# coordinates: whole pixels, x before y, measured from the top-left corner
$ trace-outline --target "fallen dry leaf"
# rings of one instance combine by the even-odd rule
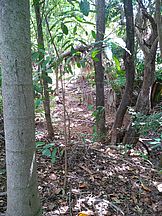
[[[83,183],[79,183],[79,189],[83,189],[87,188],[87,184]]]
[[[56,180],[57,178],[57,176],[53,173],[48,177],[52,180]]]
[[[95,214],[91,211],[83,211],[79,213],[78,216],[93,216]]]
[[[162,192],[162,183],[161,183],[157,185],[157,188],[160,193]]]
[[[141,184],[142,189],[148,192],[152,191],[146,186],[142,183]]]

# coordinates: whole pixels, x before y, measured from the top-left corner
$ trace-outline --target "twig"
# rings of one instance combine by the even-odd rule
[[[119,212],[124,216],[125,215],[123,211],[121,209],[111,202],[106,200],[101,200],[105,202],[112,207],[118,212]]]
[[[65,110],[66,112],[68,123],[68,139],[69,145],[71,142],[71,135],[70,126],[71,122],[70,121],[70,117],[68,112],[67,109]]]
[[[92,179],[93,182],[94,180],[93,174],[94,175],[88,168],[81,165],[81,164],[77,165],[82,169],[85,170],[89,175],[90,173],[90,175]]]
[[[63,72],[62,74],[63,70],[62,72],[62,67],[61,65],[59,66],[61,81],[61,86],[62,92],[63,104],[64,126],[64,130],[65,146],[65,168],[64,185],[64,189],[66,189],[67,180],[68,168],[67,152],[68,140],[67,132],[66,121],[66,111],[67,113],[66,109],[65,96],[65,91],[62,78]],[[53,46],[53,48],[56,53],[57,58],[60,59],[60,56],[55,43],[54,44],[54,39],[53,39],[50,31],[49,24],[47,19],[47,15],[45,18],[46,23],[50,38],[51,38],[51,42]],[[69,123],[69,127],[68,129],[70,130],[69,128],[70,128],[70,124]],[[69,136],[70,134],[70,133],[69,131]]]
[[[73,216],[72,212],[71,199],[71,187],[70,190],[68,194],[70,196],[68,196],[69,210],[70,216]]]
[[[62,71],[60,71],[61,77],[61,85],[62,91],[63,105],[64,121],[64,129],[65,145],[65,169],[64,184],[64,190],[66,187],[67,182],[68,166],[67,153],[68,139],[67,134],[66,119],[66,109],[65,96],[65,92],[63,84],[62,75]]]

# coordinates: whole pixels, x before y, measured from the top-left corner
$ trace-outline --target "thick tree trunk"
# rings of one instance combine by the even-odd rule
[[[131,101],[133,89],[134,78],[135,74],[134,57],[134,27],[133,14],[133,10],[132,1],[130,0],[124,0],[124,8],[126,19],[126,46],[130,53],[126,52],[125,53],[124,61],[126,70],[126,84],[125,91],[123,96],[119,107],[117,111],[115,121],[112,130],[111,143],[114,144],[118,142],[121,136],[122,130],[121,132],[121,128],[123,123],[124,116]]]
[[[150,94],[151,88],[154,82],[155,76],[155,65],[156,51],[153,52],[155,53],[150,53],[152,54],[146,56],[145,59],[144,66],[145,64],[143,82],[141,90],[136,103],[136,107],[135,111],[140,112],[146,115],[148,114],[151,106],[150,101]]]
[[[145,66],[143,82],[142,88],[140,92],[137,100],[136,105],[135,111],[143,114],[146,115],[149,113],[150,107],[150,91],[154,81],[155,65],[155,59],[156,53],[152,54],[154,55],[150,55],[154,58],[153,62],[149,62],[147,58],[145,61]],[[139,138],[139,133],[133,128],[132,127],[131,122],[130,124],[123,140],[123,143],[126,144],[130,143],[132,144],[136,144]]]
[[[98,59],[99,60],[94,62],[95,72],[96,93],[96,110],[100,111],[97,113],[99,113],[96,119],[96,125],[98,137],[102,137],[104,135],[105,131],[105,119],[104,100],[104,68],[102,64],[102,46],[104,38],[105,30],[105,0],[96,0],[96,42],[102,41],[99,43],[97,43],[95,47],[99,50],[99,52],[96,56]]]
[[[154,43],[156,43],[155,47],[156,46],[154,50],[148,54],[147,55],[145,58],[145,66],[144,71],[143,84],[137,100],[135,110],[137,112],[139,112],[145,115],[146,115],[149,113],[150,107],[150,91],[152,86],[154,82],[155,74],[155,62],[156,54],[157,42]],[[128,144],[128,143],[135,144],[136,144],[139,138],[139,134],[138,131],[135,131],[131,124],[130,125],[127,131],[123,140],[123,143]]]
[[[33,93],[32,78],[31,55],[30,28],[29,1],[25,0],[20,1],[18,0],[1,0],[0,15],[0,35],[1,53],[2,73],[3,81],[2,79],[3,102],[4,124],[5,130],[6,152],[7,180],[7,216],[41,216],[41,210],[40,201],[38,196],[36,166],[35,156],[36,152],[35,145],[34,102]]]
[[[43,100],[45,115],[47,127],[48,136],[51,138],[55,135],[54,134],[51,117],[50,110],[50,100],[48,88],[47,75],[46,71],[42,67],[42,66],[44,59],[44,53],[41,51],[45,51],[44,42],[42,26],[42,20],[40,12],[40,5],[39,1],[34,4],[34,5],[36,17],[37,25],[37,34],[38,48],[40,53],[39,55],[40,67],[42,74],[41,79],[42,77],[43,91]]]
[[[137,34],[137,38],[139,42],[139,44],[143,52],[145,60],[144,65],[144,74],[142,87],[137,100],[136,104],[135,111],[144,114],[148,114],[150,109],[150,91],[154,81],[155,75],[155,63],[158,39],[157,26],[154,19],[153,20],[152,16],[147,13],[146,9],[143,8],[143,14],[149,21],[151,25],[152,31],[147,40],[143,39],[143,35],[141,33],[138,29],[138,25],[140,25],[140,22],[137,26],[136,32]],[[130,124],[123,140],[123,143],[127,143],[136,144],[138,140],[139,136],[139,132],[134,130],[130,122]]]

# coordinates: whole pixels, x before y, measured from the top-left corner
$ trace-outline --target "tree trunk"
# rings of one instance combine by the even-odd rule
[[[151,25],[151,33],[146,41],[138,28],[138,26],[140,30],[140,22],[137,26],[136,31],[138,41],[141,48],[143,52],[145,60],[144,65],[144,74],[142,87],[137,100],[136,104],[135,111],[146,115],[149,113],[150,107],[150,91],[154,81],[155,75],[155,65],[157,46],[158,41],[157,39],[158,35],[157,30],[157,26],[152,16],[147,13],[146,9],[143,8],[143,14],[149,21]],[[131,122],[130,124],[123,140],[123,143],[127,143],[136,144],[138,140],[139,136],[139,133],[133,128]]]
[[[125,91],[123,96],[119,107],[116,114],[115,122],[114,122],[112,130],[111,143],[114,144],[118,142],[121,136],[121,129],[123,122],[124,116],[131,101],[133,89],[134,78],[135,74],[134,57],[134,27],[133,14],[133,10],[132,1],[130,0],[124,0],[124,8],[126,19],[126,46],[130,53],[126,52],[125,51],[124,61],[126,72],[126,84]]]
[[[102,137],[104,135],[105,131],[105,119],[104,100],[104,68],[102,64],[102,47],[104,38],[105,30],[105,0],[96,0],[96,42],[98,42],[96,45],[95,46],[98,51],[99,49],[99,53],[96,56],[98,59],[99,60],[94,62],[95,72],[96,93],[96,110],[98,110],[98,113],[96,119],[96,125],[98,137]],[[99,43],[99,41],[100,41],[102,42]]]
[[[144,66],[144,74],[142,87],[136,103],[136,107],[135,111],[138,112],[140,112],[146,115],[149,113],[150,107],[150,91],[152,86],[154,82],[155,76],[155,65],[156,51],[152,52],[154,53],[151,53],[145,57]]]
[[[30,25],[29,1],[25,0],[20,1],[18,0],[1,0],[0,15],[0,36],[1,52],[2,74],[3,109],[6,146],[6,156],[7,178],[7,216],[38,216],[42,215],[39,197],[38,195],[37,184],[36,164],[35,157],[36,152],[35,145],[34,103],[33,92],[32,77],[31,56]]]
[[[47,76],[48,76],[46,72],[42,66],[42,65],[44,61],[44,50],[45,52],[44,42],[42,26],[42,20],[40,12],[40,5],[39,1],[37,2],[35,2],[34,5],[36,17],[37,25],[37,37],[38,45],[39,55],[40,69],[42,73],[41,79],[42,77],[43,93],[43,100],[45,115],[47,127],[48,136],[51,138],[55,135],[54,134],[51,117],[50,110],[50,101],[48,87]]]
[[[156,19],[158,31],[158,35],[159,39],[160,48],[161,58],[162,56],[162,19],[161,10],[162,4],[162,0],[156,0]],[[162,167],[162,155],[161,153],[160,160],[160,167]]]
[[[162,56],[162,17],[161,10],[162,4],[162,0],[156,0],[156,17],[158,32],[159,42],[160,46],[161,58]]]

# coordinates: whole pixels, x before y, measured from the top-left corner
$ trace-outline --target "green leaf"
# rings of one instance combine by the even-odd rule
[[[94,109],[94,105],[88,105],[88,109],[89,111],[93,111]]]
[[[39,1],[41,0],[33,0],[33,4],[35,5],[39,4]]]
[[[86,60],[85,59],[81,59],[83,60],[80,60],[80,63],[83,69],[84,68],[86,67],[85,62],[86,64]]]
[[[62,32],[66,35],[68,35],[68,28],[62,21],[61,26]]]
[[[72,43],[68,44],[67,45],[64,49],[64,51],[65,51],[74,44]]]
[[[48,83],[51,84],[52,84],[52,80],[51,77],[47,76],[45,77],[47,78],[45,78]]]
[[[37,109],[42,103],[42,99],[39,99],[39,98],[35,100],[35,108]]]
[[[34,89],[36,93],[38,93],[42,94],[43,90],[41,85],[37,83],[37,84],[34,85]]]
[[[42,151],[42,155],[49,157],[51,157],[51,153],[50,149],[46,148]]]
[[[87,46],[87,43],[81,39],[77,40],[80,42],[86,46]]]
[[[51,162],[54,163],[56,162],[56,156],[58,149],[56,148],[54,148],[52,152],[52,156],[51,154],[52,159]]]
[[[70,38],[69,40],[65,41],[65,43],[63,43],[62,48],[63,48],[68,44],[69,46],[69,42],[71,42]],[[70,43],[70,45],[71,45],[71,44]],[[66,47],[66,49],[67,49],[67,48]]]
[[[93,57],[95,58],[91,58],[96,62],[99,62],[99,59],[97,57]]]
[[[76,50],[74,48],[73,44],[71,44],[71,54],[75,54]]]
[[[59,35],[57,37],[57,42],[60,42],[63,38],[63,34]]]
[[[64,152],[64,149],[62,149],[60,153],[60,156],[63,156]]]
[[[65,71],[68,73],[73,74],[73,72],[71,66],[69,64],[65,66]]]
[[[37,142],[36,143],[36,148],[40,147],[45,145],[45,142],[39,141]]]
[[[88,1],[86,0],[81,0],[80,4],[79,2],[80,11],[86,16],[88,16],[90,11],[90,5]]]
[[[116,68],[119,72],[121,70],[120,63],[117,57],[115,56],[113,56],[113,59],[115,63]]]
[[[73,30],[73,34],[76,34],[77,30],[77,25],[76,25]]]
[[[39,58],[39,52],[36,52],[32,53],[32,61],[37,61]]]
[[[83,22],[84,21],[82,17],[80,16],[75,16],[75,19],[79,22]]]
[[[97,114],[97,111],[96,110],[92,112],[92,116],[96,118]]]
[[[99,50],[95,49],[93,51],[92,49],[91,56],[93,60],[94,60],[94,59],[99,52]]]
[[[161,142],[161,140],[162,139],[158,138],[153,139],[158,142]]]
[[[96,32],[93,30],[91,30],[92,37],[95,39],[96,39]]]
[[[42,69],[45,70],[48,63],[49,63],[49,59],[47,59],[43,61],[42,65]]]
[[[54,143],[51,143],[47,144],[43,147],[46,148],[50,148],[55,146],[55,144]]]
[[[150,145],[157,145],[158,143],[158,145],[162,142],[155,141],[149,142]]]
[[[150,149],[155,149],[160,147],[161,145],[161,143],[159,143],[150,147],[152,148]]]
[[[81,66],[80,62],[77,62],[77,67],[80,68],[81,68]]]

